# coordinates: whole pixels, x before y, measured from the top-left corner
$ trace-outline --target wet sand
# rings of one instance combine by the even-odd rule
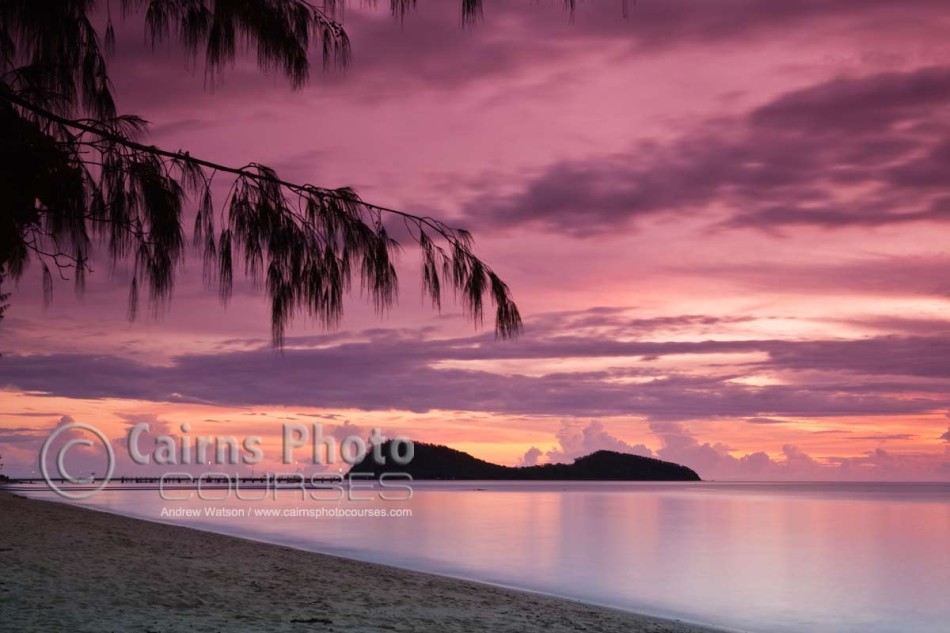
[[[0,631],[113,631],[174,632],[291,631],[363,632],[378,631],[436,631],[444,633],[479,631],[543,632],[712,633],[710,629],[550,597],[323,555],[180,527],[143,521],[46,501],[30,500],[0,491]]]

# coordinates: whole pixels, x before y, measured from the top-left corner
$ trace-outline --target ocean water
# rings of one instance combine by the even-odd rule
[[[560,483],[423,483],[415,482],[411,500],[382,500],[378,490],[358,490],[357,495],[373,497],[371,501],[315,501],[285,490],[260,501],[200,500],[187,490],[173,493],[190,500],[162,501],[157,490],[106,490],[80,504],[93,508],[353,558],[546,593],[602,605],[750,632],[807,631],[848,632],[947,632],[950,628],[950,484]],[[342,510],[411,511],[411,516],[314,517],[317,508]],[[54,496],[39,485],[21,487],[21,495],[50,499]],[[244,494],[261,497],[266,491],[254,490]]]

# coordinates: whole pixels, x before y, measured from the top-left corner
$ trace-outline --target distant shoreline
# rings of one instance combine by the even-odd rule
[[[642,633],[714,633],[713,629],[526,592],[315,553],[168,524],[146,521],[59,503],[28,499],[0,490],[0,564],[5,571],[0,581],[0,620],[15,630],[71,631],[210,629],[252,631],[352,631],[374,629],[460,633],[477,630],[559,633],[579,630]]]
[[[377,479],[396,473],[409,474],[413,480],[450,481],[484,480],[509,481],[591,481],[698,482],[702,480],[696,472],[686,466],[650,457],[607,450],[598,450],[575,459],[570,463],[551,463],[515,466],[507,466],[489,462],[462,451],[447,446],[413,441],[413,453],[406,464],[397,465],[378,460],[377,455],[368,453],[349,472],[370,473]],[[388,441],[380,446],[380,453],[393,454]]]

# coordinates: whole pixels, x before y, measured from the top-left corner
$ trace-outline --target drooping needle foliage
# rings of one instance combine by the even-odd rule
[[[261,69],[283,73],[295,89],[308,81],[310,49],[319,48],[324,65],[346,65],[350,43],[337,17],[343,0],[326,0],[319,6],[304,0],[114,0],[115,7],[97,0],[3,0],[0,4],[0,270],[18,280],[32,261],[41,264],[45,292],[51,292],[54,271],[82,287],[94,247],[101,245],[114,262],[131,262],[130,314],[134,319],[141,290],[159,307],[171,296],[175,275],[188,250],[186,223],[194,219],[192,239],[204,257],[205,277],[225,301],[230,295],[235,269],[262,283],[271,304],[273,341],[279,345],[294,316],[307,313],[329,328],[338,324],[343,312],[344,298],[356,282],[380,310],[395,302],[398,288],[395,260],[400,245],[391,236],[395,223],[421,249],[423,287],[437,308],[446,290],[455,290],[467,314],[480,322],[487,304],[493,304],[496,334],[508,338],[520,332],[522,321],[507,285],[473,253],[470,234],[440,221],[363,202],[354,191],[287,182],[265,165],[228,166],[143,143],[146,123],[138,117],[119,114],[108,73],[107,54],[114,47],[113,15],[116,20],[143,16],[153,44],[172,39],[196,56],[202,54],[209,76],[220,72],[246,48],[255,52]],[[213,184],[227,177],[229,193],[222,200],[212,198]],[[101,34],[93,25],[104,10],[108,20]]]

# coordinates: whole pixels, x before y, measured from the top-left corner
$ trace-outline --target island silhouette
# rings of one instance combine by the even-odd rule
[[[600,450],[576,459],[570,464],[555,463],[516,467],[504,466],[479,459],[467,453],[442,445],[414,442],[414,456],[406,465],[398,465],[389,460],[383,464],[377,463],[371,450],[353,466],[349,473],[368,474],[376,478],[385,473],[406,473],[418,480],[568,480],[591,481],[702,481],[698,474],[686,466],[653,458],[604,450]],[[382,444],[382,455],[390,455],[390,441]]]

